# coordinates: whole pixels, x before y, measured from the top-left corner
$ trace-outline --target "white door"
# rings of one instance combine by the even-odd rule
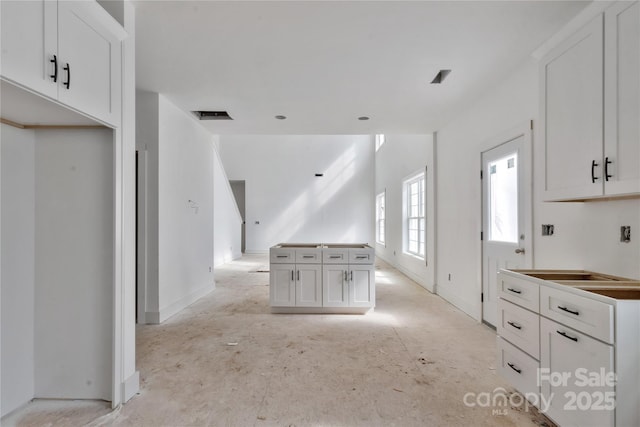
[[[119,39],[103,26],[98,17],[100,6],[92,2],[62,1],[58,3],[58,13],[59,83],[58,97],[60,101],[100,119],[112,124],[119,124],[120,116],[120,89],[121,44]]]
[[[295,296],[296,300],[296,306],[309,307],[322,307],[322,282],[321,278],[322,274],[322,266],[319,264],[298,264],[296,270],[296,292]]]
[[[375,280],[375,273],[373,265],[350,265],[349,280],[349,305],[352,307],[372,307],[375,300],[375,286],[372,286]]]
[[[347,265],[341,264],[337,264],[335,265],[324,265],[323,270],[323,306],[328,307],[347,307],[349,304],[348,293],[349,283],[347,280],[348,271]]]
[[[530,232],[531,214],[531,202],[530,151],[531,135],[530,126],[524,126],[495,139],[495,148],[482,153],[483,230],[482,237],[482,303],[483,321],[496,326],[497,310],[497,273],[500,268],[525,268],[531,266],[531,258],[532,237]]]
[[[38,1],[0,1],[1,13],[1,72],[2,76],[52,98],[57,98],[57,86],[60,76],[56,71],[59,59],[57,52],[57,6],[55,2],[42,0]]]
[[[278,307],[291,307],[295,306],[295,264],[277,264],[271,263],[270,270],[270,300],[271,306]]]

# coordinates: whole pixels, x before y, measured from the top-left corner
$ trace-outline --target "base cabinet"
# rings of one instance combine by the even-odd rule
[[[280,244],[270,248],[270,304],[273,312],[286,313],[364,313],[375,306],[375,273],[373,248],[364,244]]]

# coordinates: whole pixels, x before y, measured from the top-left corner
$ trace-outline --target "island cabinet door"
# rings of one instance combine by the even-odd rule
[[[323,268],[323,287],[322,291],[323,295],[323,307],[347,307],[349,304],[348,283],[348,265],[325,265]]]
[[[375,273],[373,265],[350,265],[349,278],[349,305],[352,307],[370,307],[374,306],[375,298]]]
[[[296,270],[296,291],[295,296],[296,302],[296,306],[305,307],[322,307],[322,267],[318,264],[298,264]]]
[[[538,379],[541,386],[542,399],[541,403],[546,406],[546,402],[550,402],[545,414],[560,426],[594,426],[601,427],[614,426],[615,399],[613,355],[613,346],[607,344],[553,321],[541,317],[541,368]]]
[[[271,306],[280,307],[290,307],[295,306],[296,301],[295,276],[295,264],[274,264],[272,263],[270,267],[270,302]]]

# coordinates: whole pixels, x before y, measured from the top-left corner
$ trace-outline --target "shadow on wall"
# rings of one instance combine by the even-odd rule
[[[317,179],[312,187],[298,195],[280,215],[275,223],[267,228],[265,233],[269,242],[287,242],[308,224],[310,215],[315,212],[322,212],[323,207],[327,205],[355,175],[356,148],[352,143],[324,172],[325,177],[331,177],[330,180]],[[355,230],[352,226],[344,236],[344,242],[355,235]]]

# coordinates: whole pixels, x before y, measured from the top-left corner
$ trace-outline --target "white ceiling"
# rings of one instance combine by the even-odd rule
[[[498,83],[530,56],[532,52],[581,10],[589,2],[569,1],[349,1],[160,1],[142,0],[136,2],[136,26],[137,88],[162,93],[183,110],[226,110],[235,120],[201,122],[214,133],[316,134],[428,133],[438,130],[459,110]],[[443,85],[428,84],[440,69],[452,69]],[[275,120],[275,115],[286,115],[288,120]],[[368,121],[357,121],[358,116],[370,116]]]

